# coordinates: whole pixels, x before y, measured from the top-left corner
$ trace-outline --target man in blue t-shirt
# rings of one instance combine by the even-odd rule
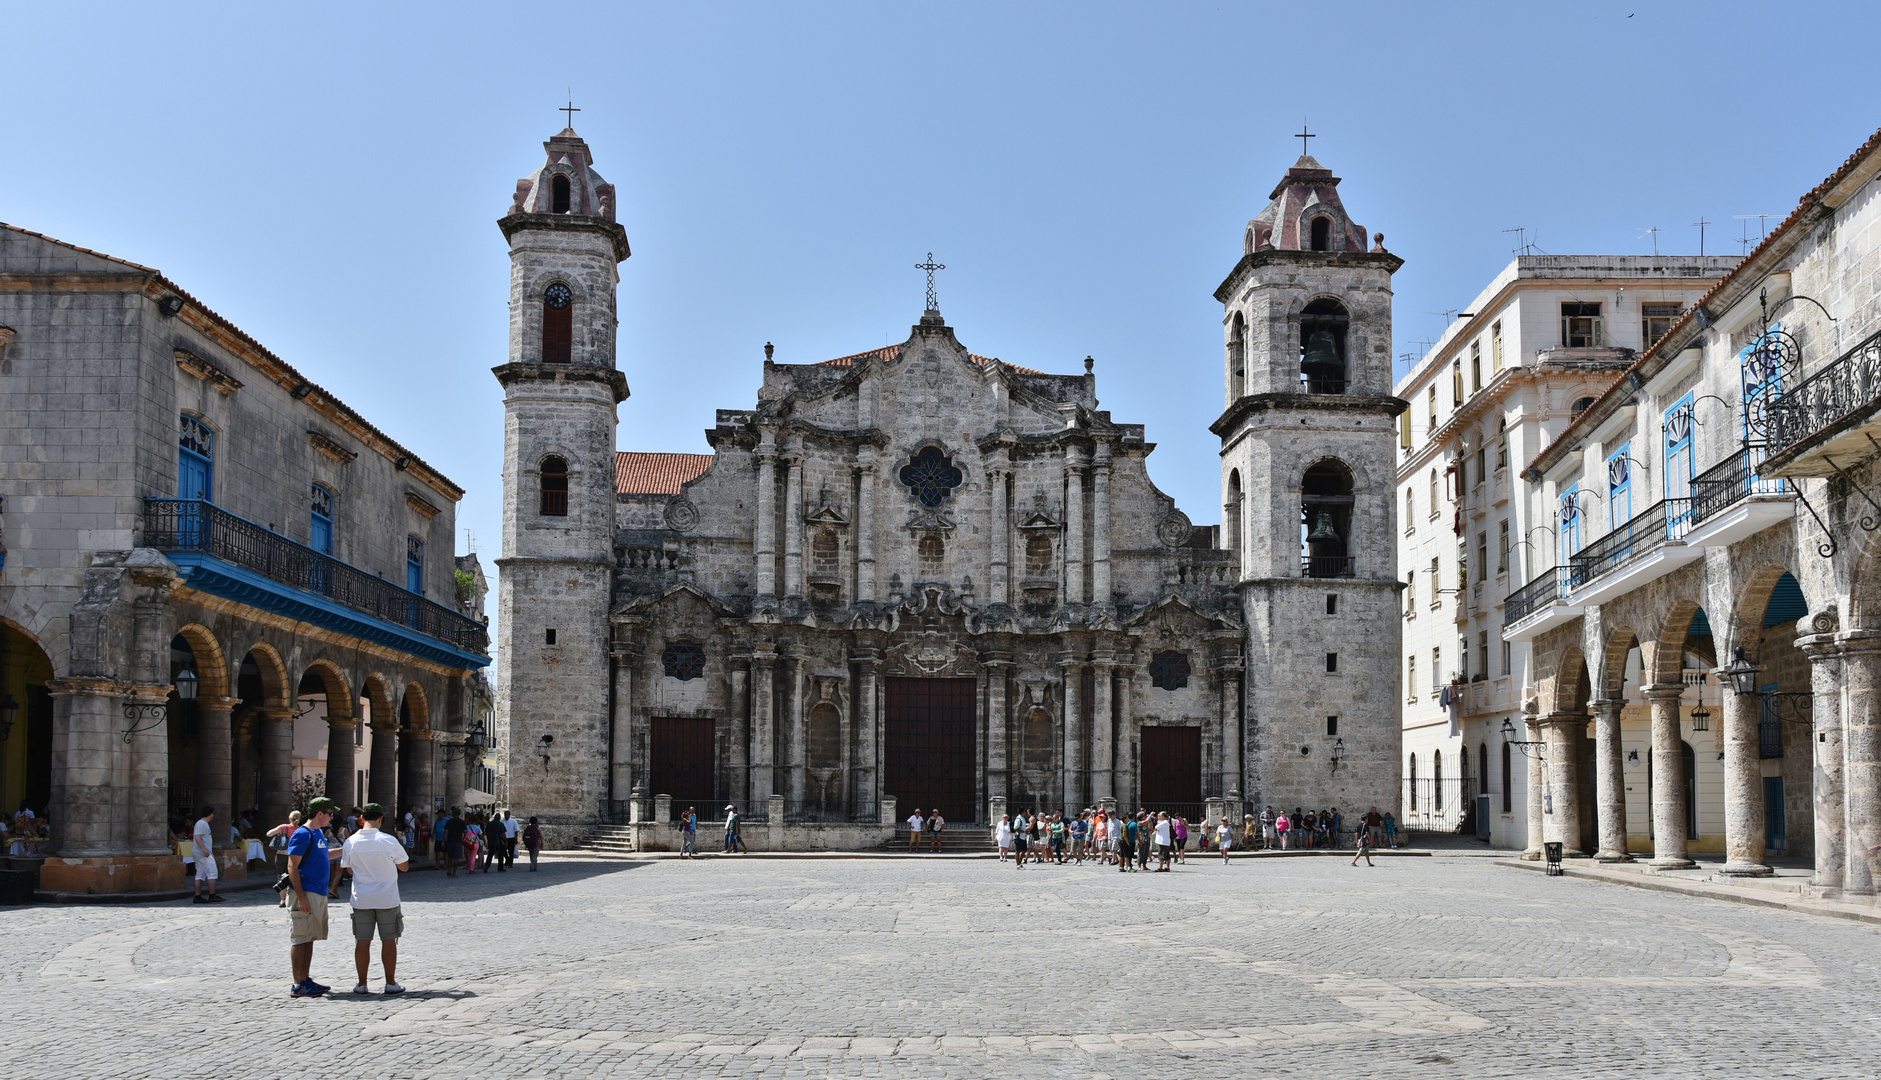
[[[314,982],[310,976],[313,942],[328,937],[327,909],[332,860],[340,853],[336,848],[330,850],[326,830],[338,805],[327,797],[316,797],[309,803],[309,816],[290,836],[287,852],[287,873],[292,891],[290,933],[292,974],[295,981],[291,989],[292,997],[317,997],[329,991],[330,987]]]

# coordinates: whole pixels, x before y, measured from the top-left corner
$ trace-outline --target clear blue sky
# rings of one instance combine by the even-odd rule
[[[904,339],[922,304],[921,257],[931,249],[942,263],[940,306],[969,349],[1049,371],[1072,372],[1094,354],[1103,405],[1159,443],[1151,473],[1198,523],[1219,520],[1217,444],[1206,428],[1221,410],[1220,309],[1210,294],[1239,256],[1241,231],[1298,151],[1303,117],[1353,216],[1407,261],[1397,278],[1396,353],[1431,337],[1508,260],[1520,224],[1550,253],[1648,253],[1654,224],[1664,251],[1696,251],[1700,216],[1711,219],[1710,252],[1737,252],[1738,214],[1784,214],[1881,123],[1867,55],[1881,28],[1878,5],[1660,4],[992,4],[10,5],[0,19],[4,47],[0,219],[159,268],[468,488],[458,516],[488,563],[499,547],[501,402],[490,368],[505,359],[507,258],[497,226],[519,177],[537,168],[569,87],[636,254],[622,269],[620,359],[634,392],[621,411],[622,448],[700,451],[715,408],[751,406],[767,339],[784,362],[811,362]]]

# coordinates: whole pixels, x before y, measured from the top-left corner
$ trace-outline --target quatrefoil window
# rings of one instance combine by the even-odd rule
[[[930,509],[938,507],[963,480],[963,474],[939,448],[927,447],[920,451],[899,472],[900,481],[910,489],[922,505]]]
[[[704,675],[705,653],[702,643],[675,640],[667,645],[662,656],[663,675],[682,681],[690,681]]]

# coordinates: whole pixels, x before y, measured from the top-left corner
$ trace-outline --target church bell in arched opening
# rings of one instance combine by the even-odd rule
[[[1309,334],[1301,367],[1302,373],[1308,381],[1318,383],[1342,382],[1345,377],[1345,365],[1339,355],[1334,335],[1330,331],[1322,329]]]

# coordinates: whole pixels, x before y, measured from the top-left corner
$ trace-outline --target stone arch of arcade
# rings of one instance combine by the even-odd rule
[[[10,725],[0,737],[0,808],[10,815],[26,805],[42,816],[47,812],[51,797],[53,722],[53,705],[48,683],[55,677],[50,656],[35,637],[17,624],[0,618],[0,706],[9,709]]]

